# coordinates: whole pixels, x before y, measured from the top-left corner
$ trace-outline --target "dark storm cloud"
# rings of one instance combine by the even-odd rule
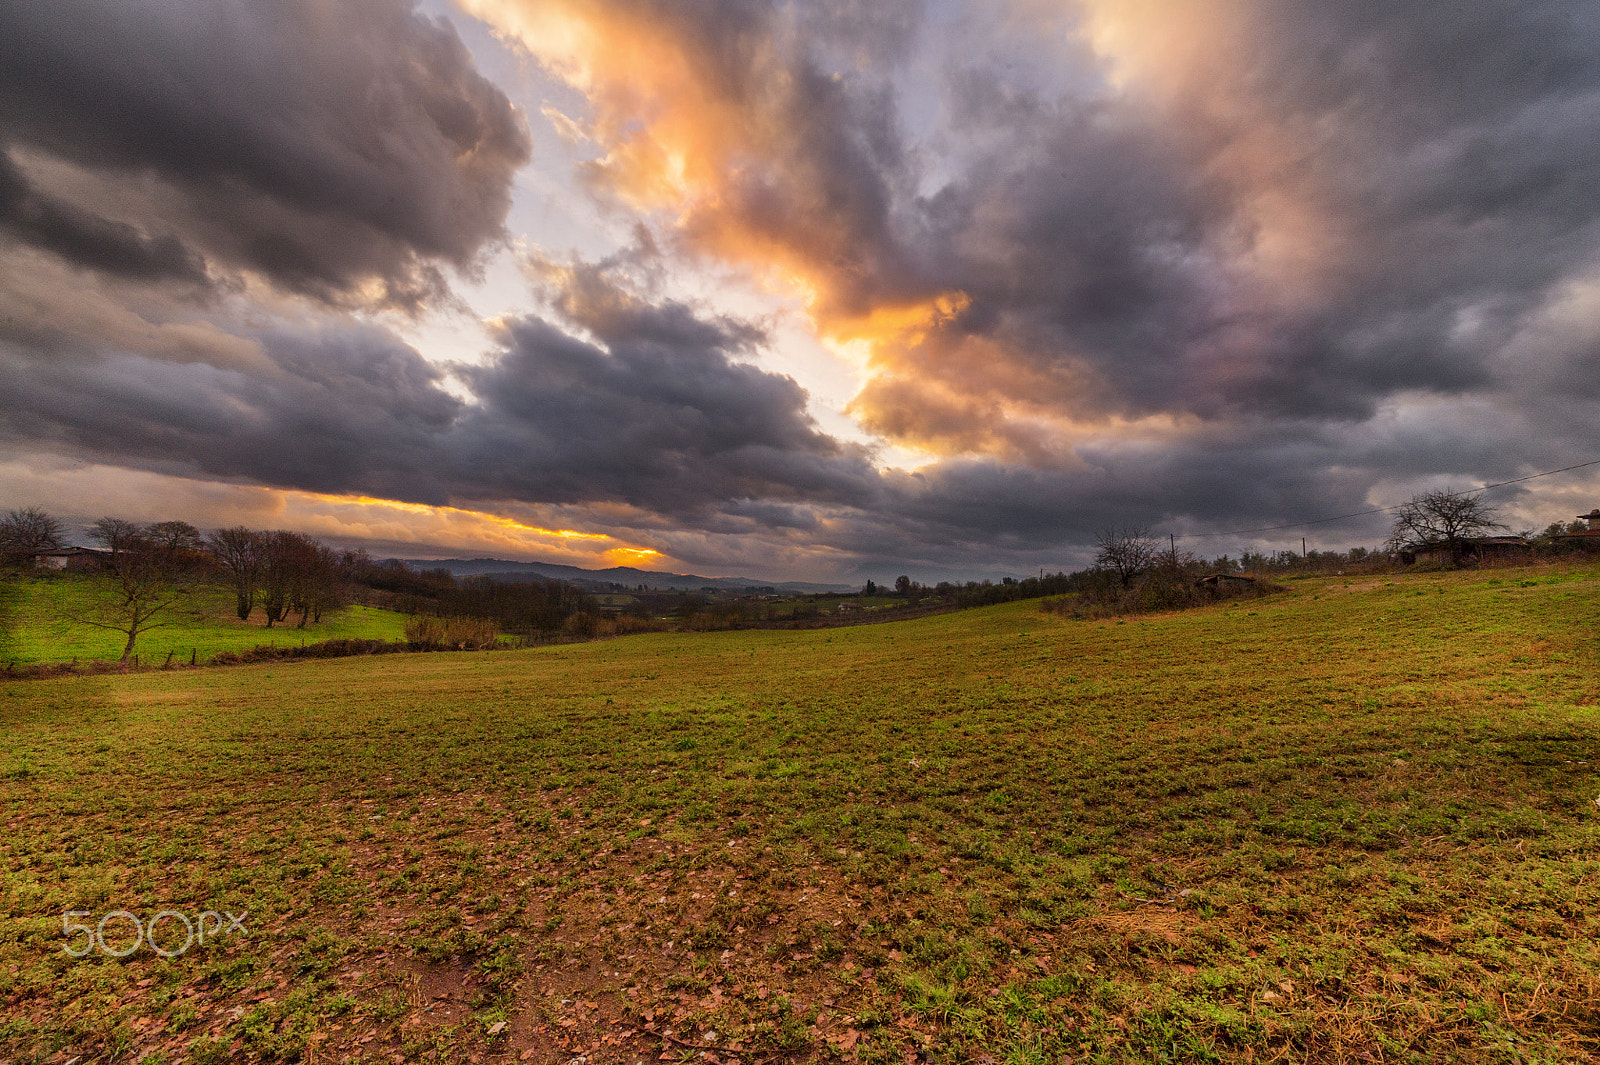
[[[1185,353],[1227,322],[1225,309],[1214,304],[1216,255],[1209,245],[1226,237],[1227,191],[1195,174],[1172,148],[1097,104],[1069,107],[987,106],[958,101],[965,122],[1005,133],[1007,141],[924,204],[927,225],[910,260],[934,265],[927,280],[943,291],[960,291],[969,301],[961,312],[936,324],[924,343],[895,353],[896,368],[917,378],[946,381],[965,394],[1045,404],[1056,411],[1086,418],[1170,408],[1194,391]],[[1031,371],[1026,395],[1016,395],[989,360],[970,365],[961,357],[962,345],[974,338],[994,340],[1009,360]],[[1050,393],[1036,391],[1040,380],[1054,383]],[[980,93],[969,77],[960,89]]]
[[[863,454],[818,431],[805,410],[806,394],[792,379],[731,360],[754,340],[747,326],[698,318],[680,304],[650,305],[629,300],[601,311],[587,306],[581,320],[601,338],[603,346],[580,341],[531,315],[505,325],[502,351],[489,366],[462,370],[463,378],[481,402],[458,428],[461,488],[480,497],[506,497],[558,502],[616,500],[688,519],[739,499],[866,502],[873,473]]]
[[[1456,5],[1434,17],[1376,3],[1268,4],[1248,45],[1251,68],[1228,86],[1263,124],[1261,145],[1295,161],[1269,179],[1242,172],[1223,175],[1237,196],[1267,189],[1303,198],[1321,218],[1329,269],[1311,306],[1245,304],[1259,319],[1260,355],[1233,381],[1224,407],[1343,420],[1366,419],[1385,398],[1408,389],[1455,397],[1505,388],[1492,357],[1562,285],[1592,270],[1600,217],[1600,24],[1591,4],[1478,2]],[[1184,110],[1177,115],[1213,144],[1228,144],[1231,132]]]
[[[1032,544],[1081,541],[1093,524],[1131,513],[1188,527],[1322,515],[1432,477],[1466,485],[1591,457],[1596,408],[1580,400],[1599,345],[1595,330],[1547,322],[1569,290],[1594,285],[1600,218],[1600,8],[1562,3],[1473,2],[1438,11],[1353,2],[1173,4],[1155,68],[1135,68],[1126,85],[1097,84],[1099,60],[1069,51],[1071,93],[1010,71],[977,39],[949,43],[958,65],[945,81],[944,160],[906,146],[906,99],[883,91],[882,70],[820,76],[835,45],[794,42],[746,11],[736,38],[769,33],[771,48],[731,47],[721,19],[675,13],[664,35],[693,55],[722,56],[739,76],[712,77],[700,88],[750,119],[744,153],[688,216],[684,232],[703,252],[798,268],[813,288],[818,325],[849,337],[855,317],[959,295],[899,338],[873,334],[872,376],[852,409],[870,429],[952,456],[906,485],[876,526],[911,544],[974,543],[1008,529]],[[752,91],[777,62],[783,92]],[[1030,75],[1058,54],[1044,41]],[[909,41],[920,27],[890,26]]]
[[[1173,4],[1163,69],[1113,89],[1102,80],[1108,60],[1052,41],[950,40],[939,157],[908,145],[908,110],[925,104],[893,91],[897,67],[927,28],[908,5],[862,29],[820,13],[794,36],[776,6],[620,2],[602,6],[620,24],[648,23],[653,40],[702,74],[694,89],[629,70],[677,120],[662,130],[663,148],[725,154],[729,164],[704,177],[679,233],[702,252],[797,270],[809,284],[820,328],[849,337],[863,315],[952,296],[960,309],[878,346],[880,378],[855,405],[868,425],[912,443],[1030,453],[1003,412],[1097,419],[1182,413],[1208,419],[1363,420],[1405,390],[1463,396],[1499,386],[1493,356],[1562,285],[1591,264],[1600,218],[1600,28],[1592,5],[1476,1],[1434,12],[1368,2]],[[657,155],[620,153],[595,166],[596,180],[634,189]],[[694,132],[690,108],[706,97],[741,116],[737,131]],[[838,68],[854,31],[876,66]],[[620,147],[655,135],[612,115]],[[1073,67],[1053,84],[1037,74],[1051,63]]]
[[[0,9],[0,152],[9,153],[2,221],[9,234],[92,269],[147,276],[196,276],[202,257],[225,267],[256,270],[287,289],[334,301],[367,301],[376,283],[381,301],[410,307],[444,292],[439,264],[469,269],[482,248],[501,234],[513,172],[529,158],[525,124],[501,91],[481,76],[450,24],[415,14],[404,0],[226,0],[194,6],[157,0],[33,2],[3,0]],[[64,163],[74,169],[75,205],[29,189],[18,169],[55,174]]]
[[[74,358],[0,358],[4,409],[0,425],[11,441],[143,468],[200,474],[314,491],[367,493],[426,502],[444,502],[448,494],[437,448],[463,404],[440,389],[441,372],[385,331],[332,322],[318,331],[280,329],[257,337],[265,364],[254,370],[227,370],[203,362],[183,364],[128,354]]]
[[[430,503],[501,500],[586,507],[711,553],[734,538],[833,557],[904,562],[919,576],[1077,563],[1097,528],[1130,523],[1200,534],[1362,509],[1425,487],[1462,487],[1593,457],[1600,405],[1600,7],[1470,0],[1442,10],[1381,3],[1170,0],[1162,62],[1110,82],[1113,60],[1017,26],[942,42],[953,62],[917,55],[931,32],[922,6],[547,0],[601,26],[592,129],[601,142],[586,176],[614,205],[643,203],[665,254],[643,241],[608,265],[536,263],[549,313],[508,317],[485,364],[440,370],[387,332],[336,318],[252,328],[155,312],[149,329],[97,305],[75,312],[22,285],[29,264],[53,256],[83,272],[110,303],[225,282],[240,270],[329,303],[414,306],[443,292],[442,267],[467,268],[500,235],[512,174],[529,152],[519,116],[476,69],[451,28],[398,2],[45,5],[0,3],[0,301],[0,429],[9,442],[164,470]],[[872,345],[867,383],[852,409],[869,429],[944,456],[915,473],[877,472],[868,454],[819,430],[794,379],[756,368],[769,340],[750,324],[626,289],[608,266],[662,276],[685,250],[799,279],[819,332]],[[938,107],[906,87],[917,63],[931,70]],[[607,33],[628,44],[629,70],[605,70]],[[1327,535],[1372,542],[1378,529],[1359,522]],[[1187,545],[1210,555],[1244,546],[1227,538]],[[20,320],[48,304],[51,321]]]
[[[1283,91],[1258,93],[1262,114],[1282,130],[1316,134],[1297,147],[1357,258],[1343,269],[1343,289],[1319,311],[1276,323],[1279,353],[1256,380],[1260,402],[1295,410],[1361,416],[1383,396],[1408,387],[1459,395],[1508,384],[1494,373],[1492,357],[1562,285],[1593,268],[1600,210],[1600,13],[1592,5],[1466,2],[1435,18],[1380,4],[1274,5],[1252,45],[1261,66],[1253,74]]]
[[[167,279],[203,284],[208,281],[203,258],[172,236],[149,237],[128,224],[105,219],[34,189],[4,154],[0,154],[0,230],[15,240],[46,250],[74,264],[129,279],[153,281]]]
[[[445,390],[445,373],[385,330],[332,320],[319,329],[281,327],[252,335],[261,353],[257,364],[229,370],[205,361],[181,363],[125,353],[38,357],[13,348],[0,358],[0,427],[11,441],[148,468],[254,481],[273,486],[438,504],[464,499],[529,500],[550,503],[626,503],[686,523],[714,521],[717,507],[744,499],[749,514],[764,513],[748,501],[864,503],[876,478],[864,454],[818,431],[805,410],[806,394],[792,379],[733,360],[761,338],[750,326],[723,318],[700,318],[681,303],[645,303],[614,289],[585,269],[585,297],[567,302],[601,342],[583,341],[532,315],[509,321],[489,364],[455,371],[476,399],[467,403]]]

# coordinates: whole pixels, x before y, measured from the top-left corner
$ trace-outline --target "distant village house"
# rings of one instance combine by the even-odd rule
[[[1560,539],[1568,545],[1590,550],[1600,551],[1600,508],[1596,508],[1588,513],[1577,515],[1577,519],[1586,523],[1585,530],[1565,534]]]
[[[1483,561],[1518,557],[1526,553],[1530,546],[1528,540],[1520,536],[1480,536],[1460,541],[1460,557],[1465,560]],[[1442,541],[1418,545],[1401,553],[1402,561],[1409,563],[1448,563],[1453,561],[1451,545],[1447,542]]]
[[[32,556],[32,565],[34,569],[44,570],[63,571],[67,570],[80,571],[94,568],[98,566],[102,557],[109,553],[95,549],[79,547],[69,547],[42,551]]]

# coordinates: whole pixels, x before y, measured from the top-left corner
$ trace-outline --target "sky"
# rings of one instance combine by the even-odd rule
[[[0,506],[41,506],[75,523],[103,516],[298,530],[382,555],[496,557],[805,580],[982,578],[1083,566],[1100,529],[1143,526],[1200,555],[1377,544],[1384,516],[1258,531],[1600,460],[1600,3],[1466,0],[1435,6],[1371,0],[813,0],[55,0],[0,3]],[[1539,528],[1600,505],[1600,466],[1502,488],[1489,495],[1511,528]]]

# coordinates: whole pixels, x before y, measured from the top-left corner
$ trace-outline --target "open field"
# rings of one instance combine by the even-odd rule
[[[1600,569],[1299,580],[1281,597],[1123,622],[1065,620],[1024,602],[891,624],[831,630],[664,634],[487,655],[429,654],[13,683],[1,687],[0,1058],[29,1060],[706,1061],[1367,1061],[1580,1062],[1600,1054]],[[128,911],[147,920],[162,910],[246,913],[244,928],[177,955],[66,956],[63,913]],[[114,950],[133,941],[120,917],[105,930]],[[168,918],[161,942],[173,953],[182,930]]]
[[[219,651],[241,652],[276,642],[280,647],[333,639],[370,639],[392,641],[404,639],[405,615],[393,611],[355,605],[326,613],[321,620],[300,631],[291,624],[267,628],[259,608],[248,623],[238,620],[231,591],[206,586],[173,612],[172,623],[140,635],[136,651],[147,662],[161,662],[171,651],[176,661],[187,662],[193,654],[201,663]],[[16,628],[11,645],[0,650],[5,661],[26,665],[37,663],[120,659],[126,635],[69,621],[66,613],[84,609],[88,601],[81,581],[71,578],[47,578],[22,581],[15,585]]]

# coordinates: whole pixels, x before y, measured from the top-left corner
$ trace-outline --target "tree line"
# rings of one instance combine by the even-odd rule
[[[1100,529],[1095,539],[1096,553],[1093,570],[1071,575],[1075,584],[1091,583],[1096,572],[1102,584],[1112,584],[1126,594],[1142,581],[1203,573],[1233,575],[1248,573],[1278,575],[1387,568],[1406,562],[1424,551],[1436,552],[1448,566],[1461,566],[1478,555],[1487,539],[1510,530],[1498,510],[1476,493],[1439,490],[1421,493],[1393,509],[1389,535],[1381,546],[1374,548],[1356,547],[1343,551],[1322,550],[1242,552],[1237,560],[1226,555],[1207,561],[1153,537],[1149,526],[1116,526]],[[1587,538],[1576,542],[1573,535],[1587,532],[1585,522],[1553,523],[1541,532],[1525,529],[1504,546],[1532,556],[1551,556],[1582,550]]]
[[[66,608],[68,621],[118,632],[124,637],[123,663],[132,658],[140,635],[172,623],[176,608],[203,587],[226,587],[241,622],[259,612],[267,628],[290,623],[302,630],[321,621],[325,614],[360,600],[417,615],[485,619],[502,632],[537,637],[555,633],[573,614],[596,611],[593,598],[562,581],[540,579],[503,584],[481,576],[458,581],[445,569],[418,570],[396,559],[374,560],[365,550],[337,550],[303,534],[285,530],[254,530],[241,525],[205,532],[184,521],[139,523],[107,516],[87,527],[87,538],[98,548],[73,566],[71,575],[86,585],[81,605]],[[66,549],[62,523],[39,508],[22,508],[0,516],[0,564],[10,576],[37,571],[38,559]]]

